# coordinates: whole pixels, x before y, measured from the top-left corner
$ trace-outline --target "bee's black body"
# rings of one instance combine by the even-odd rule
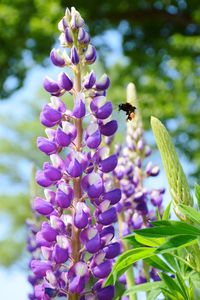
[[[127,119],[128,120],[126,121],[131,120],[133,119],[132,115],[135,114],[136,107],[131,105],[131,104],[127,102],[128,103],[123,103],[118,105],[118,109],[119,111],[121,110],[125,111],[127,116],[128,116]]]

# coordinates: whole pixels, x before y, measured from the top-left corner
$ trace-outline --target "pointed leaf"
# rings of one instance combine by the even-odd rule
[[[186,206],[182,204],[178,206],[179,209],[182,214],[184,215],[190,220],[194,223],[200,226],[200,214],[195,208]]]
[[[164,260],[159,257],[160,256],[154,255],[156,256],[152,256],[149,258],[145,259],[145,263],[146,261],[147,263],[155,268],[156,268],[163,271],[171,273],[175,273],[175,271],[171,268],[170,267]]]
[[[105,283],[105,285],[113,284],[116,282],[117,278],[121,276],[127,269],[137,261],[141,259],[143,259],[149,257],[154,254],[155,249],[153,248],[138,248],[130,250],[129,250],[119,256],[118,260],[117,260],[112,269],[112,271],[108,277]]]
[[[141,236],[137,234],[135,234],[135,237],[136,241],[146,246],[154,247],[162,245],[165,241],[165,239],[163,238],[149,238]]]
[[[170,215],[171,204],[171,200],[170,202],[166,208],[163,214],[162,220],[168,220]]]
[[[199,210],[200,208],[200,184],[199,186],[196,182],[195,187],[195,194],[197,201]]]
[[[156,281],[158,282],[150,282],[142,284],[137,285],[130,288],[129,290],[125,291],[123,295],[125,296],[134,294],[138,292],[147,292],[151,290],[160,288],[166,285],[161,281]]]
[[[159,275],[161,278],[165,283],[168,287],[170,291],[170,292],[174,292],[172,293],[177,295],[175,296],[179,296],[179,294],[183,296],[182,291],[178,284],[176,283],[174,279],[171,278],[171,277],[164,273],[159,273]],[[182,299],[184,300],[184,298]]]
[[[160,295],[161,291],[160,289],[154,289],[156,290],[152,290],[147,293],[146,298],[147,296],[146,300],[158,299],[156,298]]]
[[[185,282],[179,273],[176,273],[176,277],[180,287],[184,296],[184,299],[186,300],[190,300],[190,298],[188,294],[188,288],[186,284],[185,283]]]
[[[179,235],[171,238],[166,242],[164,244],[157,248],[156,253],[159,253],[167,250],[168,251],[176,250],[176,249],[180,247],[184,247],[188,246],[197,241],[196,237],[191,235]]]
[[[190,235],[199,236],[200,234],[200,230],[197,228],[189,224],[177,221],[155,221],[157,222],[152,222],[153,226],[156,225],[156,227],[146,228],[139,230],[135,230],[135,233],[142,236],[156,238],[178,235]]]

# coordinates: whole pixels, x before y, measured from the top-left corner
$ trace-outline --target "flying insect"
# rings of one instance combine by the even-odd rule
[[[122,110],[126,112],[127,117],[126,121],[130,120],[131,122],[135,117],[135,113],[136,107],[131,105],[131,104],[127,102],[125,103],[119,104],[118,107],[118,111]]]

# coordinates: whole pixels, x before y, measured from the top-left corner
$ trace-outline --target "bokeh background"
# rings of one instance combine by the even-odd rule
[[[112,82],[108,95],[115,105],[125,101],[125,89],[128,82],[133,81],[137,88],[140,107],[148,141],[154,148],[154,141],[151,133],[149,120],[151,115],[156,116],[163,121],[171,133],[191,186],[200,181],[200,145],[199,140],[200,132],[200,0],[155,0],[108,0],[94,1],[24,0],[0,0],[0,7],[0,127],[0,285],[1,299],[12,300],[25,300],[30,287],[26,281],[28,256],[25,251],[26,232],[25,219],[31,216],[30,204],[31,190],[31,175],[33,166],[40,167],[45,158],[36,148],[36,137],[43,134],[43,129],[39,122],[39,112],[44,102],[48,102],[48,95],[42,89],[42,80],[46,73],[53,78],[58,72],[57,68],[50,66],[49,53],[52,47],[56,45],[59,34],[57,24],[63,15],[66,6],[75,6],[85,19],[92,37],[93,44],[97,47],[99,59],[94,68],[108,73]],[[159,163],[159,154],[154,151],[154,160]],[[120,127],[123,128],[124,118],[120,115]],[[165,179],[161,176],[161,181],[165,184]]]

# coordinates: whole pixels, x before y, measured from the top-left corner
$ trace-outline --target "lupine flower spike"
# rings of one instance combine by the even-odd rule
[[[117,121],[111,119],[112,109],[112,103],[106,99],[106,91],[109,87],[110,81],[107,75],[98,78],[92,69],[85,74],[83,70],[96,61],[96,49],[90,42],[90,37],[85,28],[83,19],[73,6],[71,10],[67,9],[64,16],[58,24],[61,48],[52,50],[50,54],[51,61],[57,67],[61,67],[62,71],[56,79],[46,77],[43,83],[44,89],[50,94],[50,102],[44,106],[40,115],[40,121],[45,127],[46,137],[37,137],[37,147],[48,156],[48,161],[44,163],[42,170],[38,171],[36,175],[36,181],[44,190],[44,196],[36,196],[33,205],[33,210],[44,219],[38,231],[31,227],[32,235],[35,239],[34,246],[38,254],[29,262],[32,273],[30,280],[35,289],[28,299],[40,299],[47,300],[57,297],[66,297],[71,300],[80,299],[95,299],[104,300],[114,298],[114,286],[103,287],[104,280],[111,271],[113,259],[120,253],[120,245],[115,240],[113,223],[117,221],[116,203],[120,200],[121,194],[120,190],[106,185],[105,177],[117,167],[117,154],[110,155],[102,142],[103,137],[110,138],[114,135],[117,129]],[[65,67],[73,72],[66,74]],[[69,109],[71,100],[73,108]]]
[[[137,107],[137,111],[134,120],[135,121],[127,122],[127,128],[126,143],[124,147],[117,145],[116,148],[116,153],[118,156],[118,164],[113,173],[115,177],[116,186],[121,189],[122,193],[121,200],[116,205],[118,215],[119,231],[121,236],[128,235],[134,230],[149,226],[149,221],[156,219],[156,209],[162,214],[162,204],[164,189],[162,188],[152,189],[150,185],[148,185],[148,178],[156,176],[159,174],[159,167],[152,164],[152,162],[147,160],[151,153],[149,146],[145,143],[143,128],[138,107],[139,105],[136,96],[135,87],[133,83],[129,83],[127,90],[127,102],[133,106]],[[141,269],[140,274],[138,278],[135,279],[135,283],[140,283],[146,281],[146,277]],[[129,276],[127,283],[134,284],[133,277],[133,270],[131,270],[127,276]],[[150,273],[154,279],[155,275],[155,269]],[[128,250],[128,245],[124,244],[124,248]]]

